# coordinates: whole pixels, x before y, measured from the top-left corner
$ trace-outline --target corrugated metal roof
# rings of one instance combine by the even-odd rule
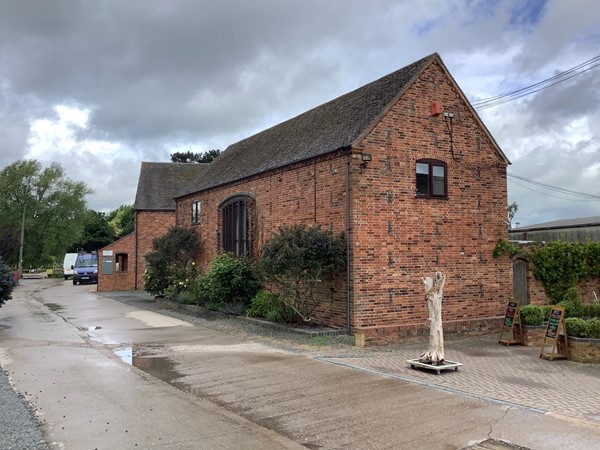
[[[600,216],[592,216],[594,217],[589,217],[570,219],[564,219],[558,220],[516,228],[510,231],[529,231],[541,229],[567,228],[570,227],[579,227],[592,225],[600,225]]]

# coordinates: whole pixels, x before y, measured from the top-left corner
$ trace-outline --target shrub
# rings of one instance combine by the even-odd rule
[[[580,337],[584,338],[589,336],[589,327],[588,322],[580,318],[572,317],[565,319],[565,324],[568,337],[569,336],[576,337]]]
[[[245,314],[249,317],[257,317],[264,318],[270,321],[277,322],[293,322],[298,321],[298,317],[293,310],[282,302],[277,295],[264,290],[260,290],[253,299],[250,307]]]
[[[345,265],[346,260],[345,249],[345,241],[343,235],[336,235],[331,231],[324,230],[319,226],[311,227],[301,224],[289,227],[285,226],[279,229],[264,246],[261,263],[266,279],[279,290],[280,299],[291,308],[305,321],[318,320],[315,316],[315,311],[323,302],[323,298],[317,294],[316,289],[323,280],[331,280]]]
[[[541,325],[547,317],[544,314],[544,309],[538,306],[534,305],[526,305],[521,307],[520,307],[519,311],[521,320],[523,325]]]
[[[147,263],[147,268],[144,274],[144,289],[152,295],[166,295],[174,297],[185,288],[182,283],[194,275],[191,268],[193,259],[199,251],[200,245],[198,238],[194,231],[187,228],[173,227],[164,235],[153,240],[153,251],[145,256]]]
[[[553,305],[543,305],[539,307],[542,309],[543,313],[544,321],[547,321],[549,318],[551,312],[552,306]]]
[[[557,304],[565,308],[565,318],[574,317],[582,317],[583,313],[582,307],[580,303],[569,300],[563,300]]]
[[[589,317],[593,317],[600,318],[600,303],[591,303],[593,304],[583,305],[581,306],[582,314],[582,316]]]
[[[10,299],[14,286],[14,274],[12,270],[5,263],[1,256],[0,258],[0,306]]]
[[[591,319],[587,321],[588,323],[588,329],[589,333],[588,336],[591,338],[600,339],[600,319]]]
[[[196,298],[196,302],[209,308],[239,314],[243,312],[250,304],[253,298],[262,286],[256,265],[247,257],[237,258],[228,253],[223,252],[216,256],[211,263],[206,273],[195,281],[191,291]]]
[[[581,280],[600,277],[600,242],[590,242],[583,244],[568,242],[554,241],[545,245],[536,247],[530,251],[530,255],[535,276],[544,283],[545,289],[553,303],[563,300],[573,300],[571,290]]]

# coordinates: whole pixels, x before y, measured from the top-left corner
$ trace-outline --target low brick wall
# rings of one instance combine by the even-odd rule
[[[569,351],[568,352],[568,359],[572,361],[584,363],[600,363],[600,339],[579,338],[571,337],[568,340]]]
[[[547,327],[547,323],[542,325],[522,325],[523,337],[522,342],[524,346],[528,346],[541,347]],[[518,327],[515,327],[515,338],[519,340],[519,331]]]
[[[354,330],[355,340],[355,344],[360,347],[412,342],[417,341],[422,341],[429,336],[429,324],[421,324],[423,325],[386,326],[362,328]],[[504,317],[495,317],[492,318],[452,321],[443,322],[443,328],[444,336],[475,336],[493,333],[500,332]]]
[[[600,339],[568,337],[568,351],[565,347],[564,336],[561,335],[558,340],[557,353],[566,354],[570,361],[585,363],[600,363]],[[523,326],[523,345],[541,348],[546,330],[547,324],[537,326]],[[517,337],[518,339],[518,329],[515,327]]]

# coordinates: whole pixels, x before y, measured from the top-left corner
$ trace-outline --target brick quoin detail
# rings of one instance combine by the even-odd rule
[[[509,258],[492,259],[492,252],[499,238],[508,238],[506,219],[506,164],[465,102],[455,84],[437,64],[432,64],[352,150],[350,159],[351,263],[351,327],[360,345],[384,344],[428,334],[427,308],[421,279],[440,269],[447,277],[443,306],[444,329],[450,334],[474,334],[498,329],[506,303],[512,296],[512,270]],[[259,254],[262,246],[280,226],[297,223],[320,224],[337,232],[345,232],[345,185],[346,155],[333,153],[309,161],[270,171],[232,183],[182,197],[177,200],[177,224],[195,229],[203,245],[199,266],[204,269],[219,250],[221,225],[220,204],[232,195],[246,193],[254,197],[253,234],[255,255]],[[447,164],[448,199],[416,198],[415,166],[418,159],[437,159]],[[328,296],[325,320],[333,326],[346,326],[345,273],[332,286],[324,287],[322,294]],[[443,110],[454,114],[453,134],[454,158],[450,150],[449,133],[443,116],[430,116],[433,101],[441,102]],[[191,203],[203,202],[199,224],[191,224]],[[366,168],[362,166],[361,153],[368,153],[373,158]]]

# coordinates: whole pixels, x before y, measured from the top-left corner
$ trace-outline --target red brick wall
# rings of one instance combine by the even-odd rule
[[[144,256],[148,253],[152,251],[152,240],[165,234],[175,225],[175,211],[136,211],[135,217],[136,217],[135,227],[136,231],[136,242],[137,248],[135,260],[136,264],[136,276],[134,289],[143,290],[143,275],[146,268],[146,262]]]
[[[471,114],[452,83],[437,66],[431,66],[353,151],[350,168],[352,328],[361,344],[381,344],[428,333],[427,310],[421,277],[431,276],[437,268],[447,276],[443,310],[445,329],[456,334],[479,333],[499,328],[506,303],[512,294],[512,272],[509,258],[493,259],[492,252],[499,237],[507,238],[506,215],[506,166],[475,118]],[[319,223],[340,232],[345,230],[345,156],[335,155],[281,169],[179,199],[177,207],[177,224],[195,227],[203,244],[200,266],[205,267],[218,251],[221,218],[218,206],[232,194],[247,193],[255,199],[255,232],[258,249],[280,225],[296,223]],[[420,158],[440,159],[448,165],[448,199],[428,199],[415,197],[415,163]],[[332,325],[346,325],[345,287],[342,275],[331,293],[332,309],[326,317]],[[453,134],[455,155],[462,151],[462,157],[454,159],[450,151],[448,132],[443,117],[430,117],[431,101],[441,101],[444,110],[455,114]],[[202,201],[200,224],[191,225],[191,205],[193,201]],[[373,160],[363,169],[359,152],[370,153]]]
[[[133,290],[134,286],[135,267],[134,263],[135,259],[135,233],[132,233],[115,242],[99,251],[98,283],[97,287],[98,291]],[[103,251],[112,251],[113,269],[113,274],[104,274],[102,270]],[[127,271],[116,271],[117,254],[126,254],[128,263]]]
[[[450,81],[436,65],[430,67],[365,138],[359,149],[372,155],[372,161],[365,170],[353,169],[352,216],[354,232],[352,236],[354,287],[353,327],[364,335],[365,343],[382,343],[408,335],[428,332],[427,318],[428,314],[421,277],[432,276],[437,268],[447,276],[443,302],[443,319],[446,323],[445,329],[463,330],[462,321],[472,321],[475,328],[482,330],[495,327],[512,292],[512,271],[508,258],[492,259],[492,252],[499,237],[507,238],[506,213],[507,202],[505,165]],[[448,199],[417,198],[415,194],[415,169],[417,159],[439,159],[447,164]],[[453,158],[450,150],[449,135],[443,116],[432,117],[430,113],[432,101],[441,102],[443,110],[454,114],[453,135],[455,156],[462,152],[462,156]]]
[[[254,204],[252,234],[254,238],[253,248],[254,256],[259,255],[261,247],[280,226],[297,223],[320,224],[337,232],[343,232],[345,227],[345,157],[336,154],[256,176],[249,179],[178,199],[177,210],[177,222],[179,226],[193,227],[197,232],[202,244],[201,255],[197,265],[202,272],[220,249],[221,216],[219,206],[232,195],[247,194],[255,199]],[[342,276],[331,286],[324,286],[327,296],[325,317],[331,325],[346,326],[345,302],[345,284]],[[191,224],[191,211],[193,201],[201,201],[201,210],[199,224]]]

